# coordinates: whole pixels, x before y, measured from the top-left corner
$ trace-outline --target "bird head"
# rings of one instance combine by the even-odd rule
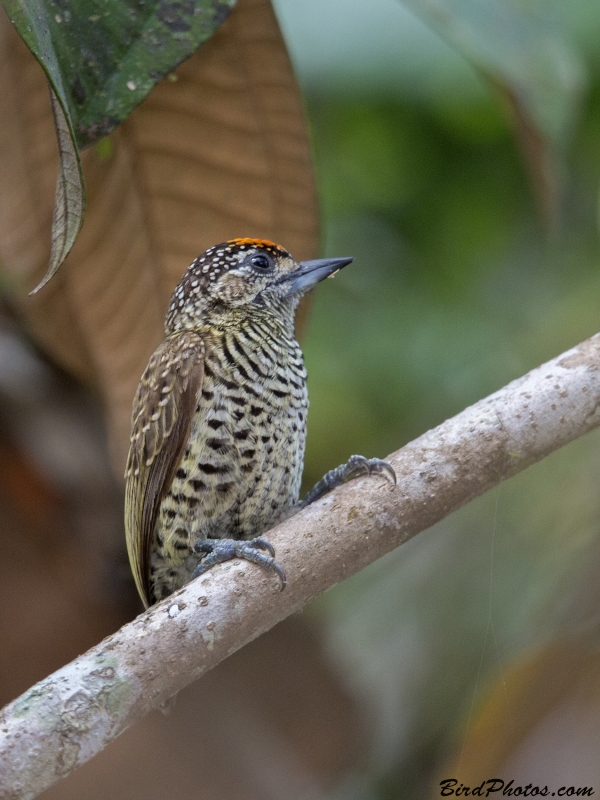
[[[231,324],[231,320],[259,313],[275,313],[292,321],[294,312],[301,296],[320,281],[330,276],[351,262],[353,258],[321,259],[297,263],[284,248],[267,240],[245,238],[232,240],[211,247],[193,261],[173,293],[166,321],[167,332],[193,328],[207,324]]]

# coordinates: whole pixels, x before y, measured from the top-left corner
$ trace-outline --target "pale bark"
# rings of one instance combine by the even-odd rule
[[[0,713],[0,797],[15,800],[32,798],[96,754],[123,730],[242,646],[331,587],[489,489],[600,424],[600,333],[486,398],[394,453],[390,458],[398,476],[397,488],[376,477],[353,481],[276,528],[269,536],[288,575],[288,588],[280,594],[277,579],[254,566],[239,562],[219,567],[145,613],[76,660],[30,689]]]

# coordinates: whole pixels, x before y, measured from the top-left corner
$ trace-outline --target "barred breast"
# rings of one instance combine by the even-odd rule
[[[308,400],[304,362],[299,345],[283,326],[265,316],[232,329],[202,332],[206,347],[203,385],[192,422],[188,441],[170,488],[161,502],[151,558],[151,579],[156,600],[160,600],[189,581],[199,558],[189,550],[198,539],[249,539],[259,535],[285,517],[298,501],[304,457]]]

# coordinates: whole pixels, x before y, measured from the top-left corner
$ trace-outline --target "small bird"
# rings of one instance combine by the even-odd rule
[[[388,462],[356,456],[321,479],[302,502],[298,502],[304,456],[308,399],[303,354],[294,335],[294,312],[303,293],[351,262],[352,258],[322,259],[297,263],[284,248],[266,240],[242,238],[215,245],[193,261],[173,293],[166,319],[166,338],[151,357],[135,394],[129,455],[126,470],[125,528],[129,558],[137,588],[146,607],[164,598],[216,564],[242,557],[277,574],[282,590],[287,580],[270,543],[260,534],[340,484],[360,474],[382,473],[395,483],[395,474]]]

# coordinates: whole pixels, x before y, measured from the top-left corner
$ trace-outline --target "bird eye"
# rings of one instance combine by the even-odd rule
[[[265,271],[271,268],[272,265],[270,259],[266,255],[262,254],[254,254],[251,259],[252,266],[260,270],[261,271]]]

